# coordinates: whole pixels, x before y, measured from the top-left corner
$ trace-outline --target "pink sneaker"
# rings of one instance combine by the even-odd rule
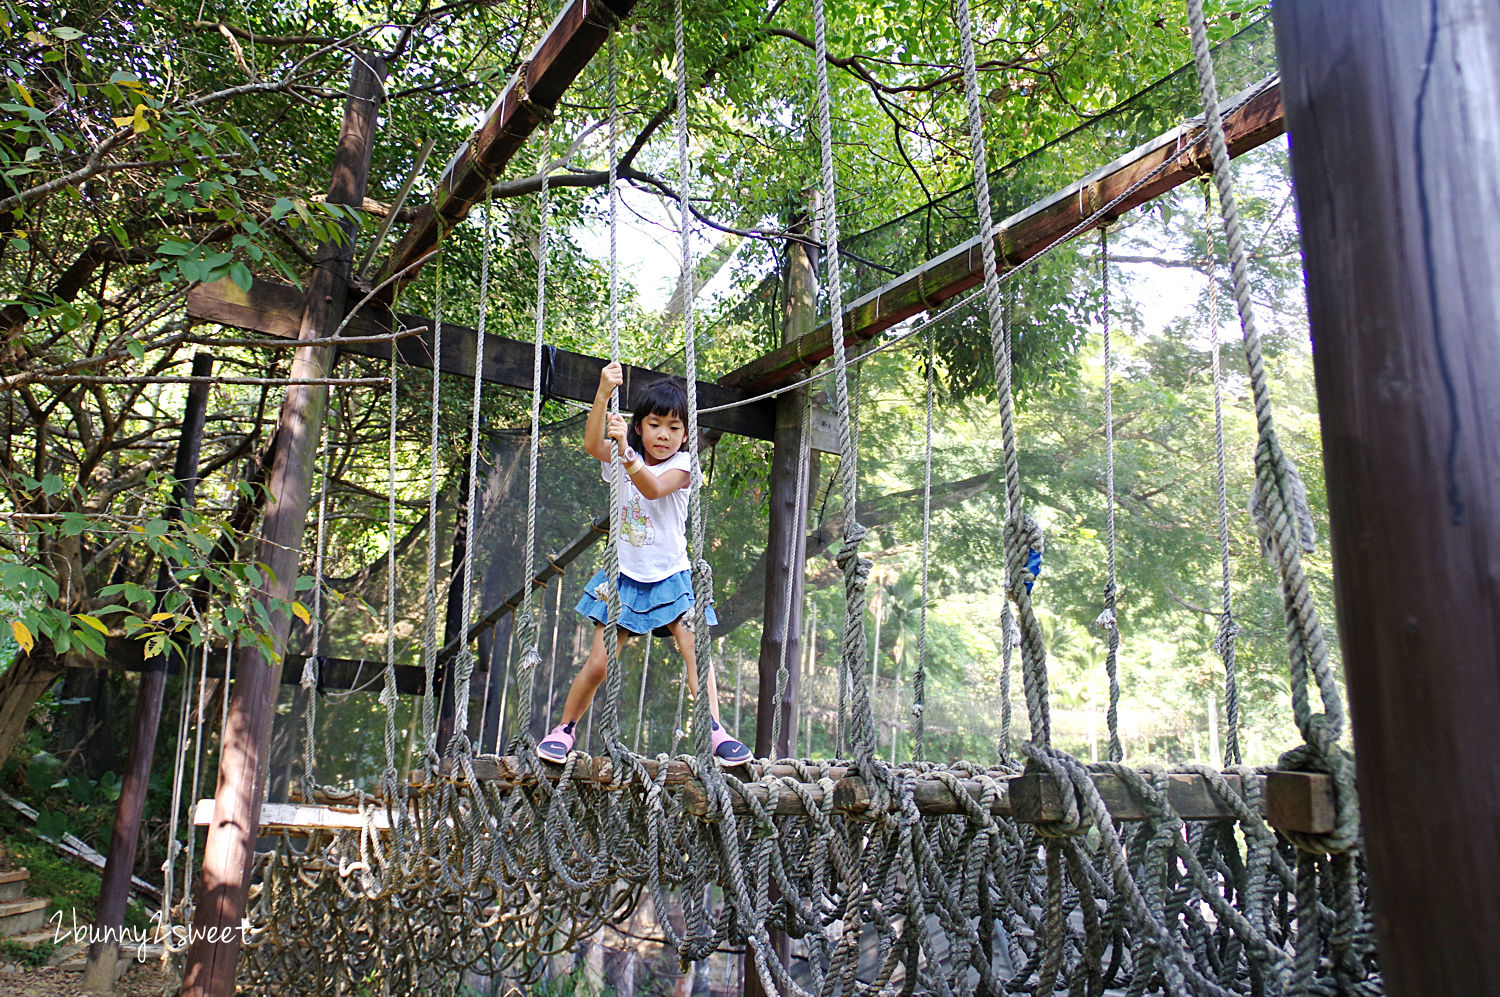
[[[750,761],[754,754],[747,746],[730,735],[716,720],[712,725],[710,737],[714,756],[719,764],[724,767],[734,767],[742,765]]]
[[[565,762],[569,753],[575,745],[576,737],[573,732],[574,724],[560,724],[551,731],[547,737],[538,744],[537,753],[544,760],[560,764]]]

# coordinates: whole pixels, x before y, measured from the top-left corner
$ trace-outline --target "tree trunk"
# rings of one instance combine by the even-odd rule
[[[0,676],[0,762],[8,760],[22,742],[26,723],[37,701],[65,670],[54,661],[45,661],[23,654]]]

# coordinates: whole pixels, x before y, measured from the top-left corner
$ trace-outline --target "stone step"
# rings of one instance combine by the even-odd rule
[[[79,943],[70,943],[58,947],[48,959],[47,965],[55,967],[70,966],[76,961],[78,970],[81,970],[86,962],[87,946]]]
[[[51,926],[9,937],[8,941],[15,946],[28,951],[32,950],[43,944],[55,944],[57,939],[57,930]]]
[[[0,935],[11,936],[29,933],[43,926],[46,922],[46,910],[50,903],[46,898],[30,898],[0,902]]]
[[[0,873],[0,901],[6,901],[19,899],[25,896],[30,876],[29,870],[22,868]]]
[[[121,947],[116,968],[117,979],[133,964],[160,960],[163,952],[163,946],[156,944],[148,944],[144,946],[138,945]],[[70,946],[58,950],[48,961],[50,966],[69,971],[83,971],[87,962],[87,946]]]

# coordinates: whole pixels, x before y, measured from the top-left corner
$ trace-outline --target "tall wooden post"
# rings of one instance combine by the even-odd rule
[[[796,489],[802,432],[805,388],[781,394],[777,402],[771,473],[770,509],[766,555],[765,609],[758,672],[757,724],[755,750],[758,757],[784,757],[795,740],[800,682],[802,611],[806,549],[806,521],[797,513],[806,493],[814,490],[811,482],[800,497]],[[811,331],[816,319],[817,263],[815,248],[791,239],[787,245],[786,308],[783,343],[789,343]],[[763,997],[768,992],[749,951],[743,957],[742,977],[746,997]],[[790,942],[783,932],[774,931],[771,938],[782,964],[789,962]],[[785,690],[778,701],[777,674],[784,656],[788,674]],[[781,715],[780,740],[772,744],[773,722],[778,709]],[[794,231],[806,231],[805,221],[792,227]]]
[[[139,837],[140,824],[161,715],[167,675],[168,655],[160,654],[144,661],[136,704],[134,728],[103,875],[95,921],[98,937],[116,938],[123,924]],[[179,520],[184,509],[192,507],[198,478],[198,468],[210,383],[199,380],[189,385],[173,472],[174,486],[162,519],[171,522]],[[119,945],[97,941],[90,946],[83,981],[84,991],[110,990],[115,981]],[[193,358],[192,377],[207,378],[212,374],[213,357],[200,352]],[[159,570],[156,587],[158,599],[171,585],[170,566],[164,563]]]
[[[1392,996],[1494,993],[1500,972],[1500,739],[1493,728],[1500,711],[1500,212],[1500,6],[1492,0],[1293,0],[1274,5],[1284,98],[1303,244],[1331,522],[1340,633],[1351,705],[1360,795],[1383,975]]]
[[[232,994],[251,865],[264,791],[260,776],[281,672],[253,643],[242,647],[222,747],[214,814],[203,853],[201,892],[187,955],[182,997],[227,997]],[[289,385],[280,416],[280,440],[267,485],[268,494],[258,558],[272,569],[258,596],[263,599],[292,600],[308,516],[315,457],[327,400],[327,385]],[[362,204],[369,172],[386,63],[380,57],[357,52],[327,202],[355,206]],[[321,246],[309,284],[298,339],[329,338],[343,317],[353,254],[353,224],[340,239]],[[329,347],[301,346],[290,370],[293,379],[326,378],[334,358]],[[272,609],[274,646],[285,651],[291,619]]]

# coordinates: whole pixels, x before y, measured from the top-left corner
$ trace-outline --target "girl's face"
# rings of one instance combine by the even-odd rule
[[[675,414],[662,415],[649,414],[638,421],[637,430],[641,438],[644,452],[643,456],[651,463],[658,463],[669,458],[680,450],[685,439],[686,427],[682,419]]]

